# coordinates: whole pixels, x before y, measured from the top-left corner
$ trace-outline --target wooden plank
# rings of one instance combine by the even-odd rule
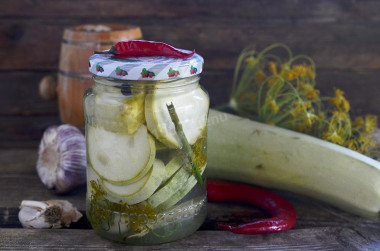
[[[44,76],[55,73],[51,72],[29,72],[23,71],[21,72],[6,72],[0,73],[0,89],[2,90],[0,93],[0,115],[22,115],[26,116],[35,115],[56,115],[58,112],[58,106],[56,100],[47,101],[42,99],[39,95],[39,82]]]
[[[117,18],[175,18],[194,17],[199,18],[207,16],[213,18],[239,18],[257,20],[274,21],[283,20],[288,22],[300,19],[305,20],[311,20],[315,22],[354,21],[379,21],[380,5],[376,0],[370,0],[357,2],[353,1],[337,0],[309,1],[279,0],[268,1],[248,0],[243,0],[235,2],[227,1],[213,0],[205,2],[200,0],[180,3],[174,0],[147,1],[133,0],[128,2],[128,6],[125,6],[125,2],[121,0],[101,0],[94,3],[90,0],[78,1],[73,0],[53,2],[46,2],[42,0],[28,1],[30,0],[16,0],[8,3],[6,8],[0,9],[0,17],[7,18],[102,18],[108,17]]]
[[[252,236],[248,235],[239,235],[223,231],[198,231],[192,235],[176,242],[153,246],[149,247],[150,250],[197,250],[201,249],[224,250],[250,249],[271,250],[350,250],[354,249],[369,250],[374,244],[367,240],[352,229],[337,227],[326,227],[322,228],[316,228],[292,230],[277,234]],[[97,235],[93,230],[57,229],[0,229],[0,244],[3,250],[35,249],[40,250],[88,250],[123,249],[127,246],[106,240]],[[128,250],[145,250],[147,247],[137,246],[128,246]]]
[[[142,29],[144,38],[148,40],[160,40],[181,48],[196,49],[205,59],[207,69],[229,70],[233,69],[236,59],[243,48],[253,44],[260,50],[273,43],[282,42],[290,46],[295,54],[306,54],[312,57],[320,68],[347,69],[369,69],[376,70],[380,69],[380,49],[378,45],[380,41],[380,31],[377,24],[362,23],[356,24],[336,23],[332,24],[316,23],[297,23],[293,24],[285,23],[251,23],[240,20],[182,19],[149,20],[143,19],[130,20],[120,19],[107,19],[103,22],[132,22],[140,25]],[[64,27],[80,23],[73,21],[55,20],[51,22],[25,19],[26,20],[11,21],[5,20],[0,25],[0,48],[2,52],[0,59],[0,70],[56,70],[58,66],[61,37]],[[98,20],[87,20],[91,22]]]
[[[4,116],[0,117],[0,148],[8,148],[16,146],[23,146],[36,147],[39,143],[43,133],[46,128],[52,125],[56,125],[61,124],[60,120],[57,114],[52,116]]]
[[[0,207],[5,208],[18,208],[22,200],[40,200],[63,199],[69,200],[71,202],[80,210],[85,211],[85,194],[86,190],[85,187],[78,189],[67,195],[56,195],[53,191],[49,190],[43,185],[38,176],[36,169],[36,164],[38,156],[36,148],[28,150],[24,149],[14,150],[0,150]]]

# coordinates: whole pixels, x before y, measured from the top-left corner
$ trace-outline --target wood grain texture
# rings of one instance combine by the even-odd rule
[[[55,72],[42,71],[40,72],[24,72],[12,72],[4,72],[0,73],[0,116],[17,115],[29,116],[34,115],[56,115],[58,112],[58,105],[56,100],[48,101],[42,99],[39,95],[39,83],[43,77],[51,74],[56,76]]]
[[[177,47],[188,49],[194,49],[205,58],[205,67],[209,69],[232,69],[239,54],[245,47],[255,45],[258,51],[273,43],[280,42],[287,44],[296,54],[306,54],[312,57],[320,68],[349,69],[380,69],[380,49],[377,45],[380,41],[380,31],[377,24],[360,23],[356,24],[335,23],[331,24],[317,23],[297,23],[293,24],[285,23],[251,23],[244,20],[211,20],[189,19],[145,20],[136,20],[132,23],[141,26],[144,39],[164,41]],[[51,22],[45,22],[30,20],[9,21],[5,20],[0,25],[0,70],[54,70],[58,68],[60,44],[64,27],[79,24],[71,19],[69,23],[58,20]],[[113,19],[108,22],[118,21],[124,23],[129,20],[117,20]]]
[[[54,125],[58,125],[61,123],[58,114],[53,116],[6,116],[0,117],[0,148],[25,147],[29,147],[36,148],[39,144],[43,133],[49,126]]]
[[[196,0],[189,2],[180,2],[173,0],[147,1],[148,0],[129,0],[127,6],[123,0],[100,0],[95,3],[90,0],[77,1],[71,0],[52,2],[48,2],[41,0],[16,0],[7,3],[7,8],[0,9],[0,17],[5,18],[50,18],[54,19],[65,18],[103,18],[111,16],[115,18],[184,18],[188,17],[201,18],[206,15],[211,18],[240,18],[256,20],[263,20],[275,22],[279,20],[291,22],[298,19],[325,22],[347,21],[351,22],[360,21],[379,21],[380,15],[380,8],[376,0],[353,1],[339,0],[306,1],[286,0],[258,1],[246,0],[234,1],[236,2],[214,0],[206,1]]]
[[[369,250],[374,244],[359,235],[352,229],[336,227],[326,227],[322,228],[301,229],[289,231],[278,234],[250,236],[248,235],[237,235],[232,233],[219,231],[199,231],[184,239],[171,243],[147,247],[137,246],[128,246],[128,250],[171,250],[198,250],[202,249],[215,250],[239,250],[243,249],[276,250]],[[103,250],[107,249],[118,250],[125,249],[127,246],[106,240],[97,235],[93,230],[59,229],[40,230],[34,229],[0,229],[0,246],[2,246],[2,250],[16,250],[27,249],[50,250]]]

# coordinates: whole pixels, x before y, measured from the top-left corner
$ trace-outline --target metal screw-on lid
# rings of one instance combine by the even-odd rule
[[[90,57],[89,62],[89,71],[97,76],[125,80],[162,80],[184,78],[200,74],[202,71],[204,61],[202,57],[195,53],[193,56],[185,59],[158,56],[150,57],[123,57],[110,54],[95,54]],[[191,51],[183,50],[181,50],[188,53]]]

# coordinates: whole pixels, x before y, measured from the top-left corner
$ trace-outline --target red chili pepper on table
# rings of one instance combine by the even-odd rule
[[[208,201],[213,202],[225,202],[229,201],[240,202],[246,202],[256,206],[270,213],[271,218],[260,220],[250,223],[235,226],[220,224],[217,225],[217,229],[226,230],[239,234],[263,234],[279,232],[294,228],[296,221],[296,214],[292,205],[285,199],[279,195],[266,190],[248,185],[222,181],[208,180],[207,185]]]
[[[115,44],[110,50],[106,51],[94,52],[96,54],[112,54],[120,56],[131,56],[135,57],[148,56],[164,56],[168,57],[181,58],[183,59],[188,58],[194,55],[195,51],[188,53],[180,50],[174,47],[164,43],[160,42],[149,41],[141,40],[132,40],[128,41],[122,41]]]

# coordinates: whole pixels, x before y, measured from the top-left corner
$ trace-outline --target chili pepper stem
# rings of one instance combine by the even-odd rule
[[[177,134],[180,139],[186,155],[192,167],[192,169],[194,173],[194,175],[197,180],[198,183],[202,188],[203,184],[203,180],[200,173],[199,169],[196,164],[193,160],[194,159],[192,150],[190,145],[184,133],[182,128],[182,124],[180,122],[177,114],[174,107],[173,103],[172,102],[169,106],[167,103],[167,108],[170,115],[172,121],[175,126],[175,129]]]
[[[112,45],[111,49],[104,51],[94,51],[94,54],[116,54],[117,51],[115,47],[113,46]]]

